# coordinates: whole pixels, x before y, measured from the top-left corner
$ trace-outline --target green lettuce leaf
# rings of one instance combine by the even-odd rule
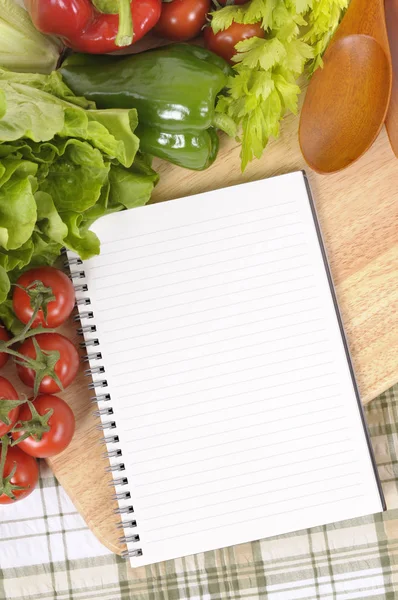
[[[1,282],[0,284],[0,322],[2,322],[8,331],[12,331],[15,335],[16,334],[23,329],[23,325],[16,317],[13,311],[12,306],[12,300],[5,295],[1,291]],[[1,274],[0,279],[1,281]]]
[[[34,195],[36,184],[34,177],[37,167],[34,163],[26,162],[21,162],[18,167],[14,161],[9,161],[6,165],[2,164],[5,169],[1,178],[4,182],[0,188],[0,246],[7,250],[16,249],[23,245],[32,235],[37,218],[37,210]]]
[[[0,304],[5,301],[10,290],[10,281],[6,271],[1,265],[0,268]]]
[[[137,110],[133,109],[129,110],[121,109],[107,109],[88,112],[89,121],[87,138],[93,145],[104,153],[120,162],[124,167],[130,167],[133,163],[139,147],[139,138],[133,133],[138,124]]]
[[[32,236],[32,241],[34,248],[32,256],[29,265],[30,268],[43,265],[52,265],[59,256],[63,245],[42,235],[39,231],[35,231]]]
[[[0,247],[0,265],[8,272],[15,270],[22,270],[25,266],[30,264],[34,251],[34,246],[32,237],[21,246],[18,249],[6,251]]]
[[[110,165],[98,149],[92,147],[89,143],[76,139],[71,138],[67,140],[55,141],[58,157],[50,164],[41,165],[39,173],[40,181],[40,190],[49,194],[52,198],[55,206],[59,213],[73,210],[82,212],[94,205],[99,199],[102,187],[106,181],[109,173]]]
[[[79,213],[69,212],[63,214],[63,218],[68,228],[68,234],[65,240],[65,245],[70,249],[75,252],[84,260],[100,253],[100,243],[98,237],[91,231],[89,229],[91,222],[86,220],[83,214]]]
[[[53,96],[53,97],[64,101],[70,104],[78,106],[84,109],[95,109],[95,104],[83,97],[76,97],[71,90],[67,87],[58,71],[53,71],[48,75],[44,75],[37,73],[16,73],[12,71],[0,68],[0,80],[24,85],[25,89],[30,88],[39,90]]]
[[[37,208],[37,222],[36,226],[44,236],[61,245],[63,244],[65,239],[68,234],[68,230],[67,226],[62,219],[55,206],[51,195],[43,191],[37,191],[35,197]]]
[[[17,331],[20,325],[13,317],[9,302],[10,286],[25,268],[55,263],[63,246],[77,252],[84,260],[100,252],[99,239],[89,228],[95,220],[113,212],[144,205],[149,199],[159,176],[152,170],[150,159],[138,152],[139,141],[134,132],[137,125],[137,114],[135,110],[96,110],[94,105],[83,98],[74,97],[56,72],[49,76],[34,74],[17,74],[0,68],[0,317],[11,330]]]
[[[110,188],[109,197],[109,202],[110,206],[120,205],[120,209],[125,208],[129,209],[145,205],[150,197],[154,184],[158,181],[158,176],[153,172],[150,174],[143,172],[143,167],[134,166],[129,169],[124,169],[113,165],[109,175]]]

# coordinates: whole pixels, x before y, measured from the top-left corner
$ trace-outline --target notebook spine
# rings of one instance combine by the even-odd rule
[[[134,509],[131,503],[131,494],[128,488],[129,482],[127,477],[123,475],[125,468],[122,450],[118,447],[119,439],[117,431],[117,424],[113,417],[112,397],[110,391],[105,391],[108,386],[105,366],[100,363],[103,359],[99,338],[97,334],[97,328],[94,323],[95,315],[91,307],[91,301],[87,283],[78,283],[79,279],[86,279],[85,271],[81,268],[83,263],[80,258],[66,254],[65,268],[69,269],[71,278],[74,285],[78,313],[74,318],[74,322],[81,325],[77,330],[79,335],[84,336],[84,341],[80,343],[80,348],[88,352],[81,358],[84,363],[88,363],[89,367],[83,373],[92,380],[88,384],[88,389],[93,391],[90,401],[98,407],[92,414],[101,420],[101,424],[96,427],[105,433],[100,441],[107,448],[103,455],[110,462],[105,470],[113,476],[110,483],[115,489],[114,499],[118,501],[118,508],[113,511],[121,517],[121,522],[116,526],[124,531],[124,535],[119,538],[120,543],[129,545],[134,544],[134,548],[129,548],[121,554],[125,558],[142,556],[142,548],[137,547],[140,541],[140,534],[126,533],[131,529],[137,528],[137,522],[134,516]]]

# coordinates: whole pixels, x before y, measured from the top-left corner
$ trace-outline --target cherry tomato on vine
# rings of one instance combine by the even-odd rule
[[[1,323],[0,326],[0,339],[1,341],[5,341],[7,342],[10,338],[10,336],[5,328]],[[6,363],[9,357],[9,355],[3,352],[0,352],[0,368],[4,366]]]
[[[171,2],[163,3],[161,16],[157,24],[154,29],[157,35],[175,41],[185,41],[193,38],[199,35],[206,22],[206,17],[211,8],[211,4],[210,0],[172,0]]]
[[[31,456],[39,458],[45,458],[53,456],[60,453],[68,446],[72,439],[75,429],[75,419],[72,410],[66,402],[57,396],[49,395],[40,395],[33,402],[34,407],[40,416],[45,416],[51,409],[53,412],[49,418],[45,420],[50,429],[42,434],[41,439],[36,439],[31,435],[24,440],[17,444],[19,448]],[[21,408],[19,416],[19,421],[28,421],[32,419],[35,424],[34,414],[33,416],[30,405],[26,403]],[[23,435],[24,430],[11,433],[13,440],[17,440]]]
[[[60,355],[59,359],[56,361],[54,369],[56,375],[64,388],[68,387],[74,380],[79,370],[79,355],[75,347],[69,339],[62,335],[57,333],[42,333],[34,337],[40,348],[44,353],[44,359],[49,351],[58,351]],[[51,394],[60,391],[60,388],[54,379],[48,374],[44,374],[38,389],[39,393]],[[20,378],[26,385],[33,388],[35,379],[35,371],[27,366],[17,364],[17,371]],[[37,359],[36,351],[32,338],[27,338],[17,351],[30,359]]]
[[[4,435],[9,432],[16,422],[18,418],[20,407],[18,406],[9,410],[4,410],[4,405],[6,400],[18,400],[18,395],[15,389],[11,383],[4,377],[0,377],[0,437]],[[8,419],[9,424],[4,423],[4,419]]]
[[[215,34],[210,26],[205,28],[204,35],[205,44],[206,48],[230,62],[232,58],[237,52],[235,46],[237,43],[252,37],[264,37],[265,32],[262,28],[260,23],[248,24],[242,24],[234,22],[231,26],[226,29]]]
[[[10,481],[11,486],[21,486],[25,489],[17,490],[19,489],[11,490],[15,498],[13,499],[4,493],[0,493],[0,504],[9,504],[26,497],[33,492],[38,481],[39,471],[37,460],[24,452],[16,446],[12,447],[8,446],[3,475],[4,478],[8,477],[16,465],[16,469]],[[0,488],[2,483],[0,479]]]
[[[34,327],[41,325],[44,327],[55,328],[64,323],[71,313],[74,307],[75,299],[73,284],[66,274],[56,268],[50,267],[38,267],[30,270],[22,274],[17,281],[17,286],[28,288],[33,282],[38,281],[42,282],[44,286],[51,289],[55,300],[48,302],[46,307],[47,313],[47,319],[41,308],[33,322]],[[30,298],[27,292],[19,287],[15,287],[13,294],[13,309],[17,317],[22,323],[27,324],[32,316],[34,311]],[[33,293],[35,288],[31,288]]]

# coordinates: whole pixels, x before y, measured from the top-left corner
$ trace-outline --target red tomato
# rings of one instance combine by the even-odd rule
[[[233,22],[231,26],[224,30],[214,34],[211,27],[206,27],[204,31],[204,38],[206,48],[230,62],[234,62],[231,59],[237,52],[235,45],[239,42],[252,37],[264,37],[265,32],[262,28],[260,23],[250,24],[242,24]]]
[[[174,0],[171,2],[163,3],[161,16],[154,30],[159,36],[176,41],[182,41],[191,39],[199,35],[206,22],[206,18],[211,6],[211,0]]]
[[[45,458],[53,456],[63,451],[69,444],[72,439],[75,429],[75,421],[73,413],[71,409],[67,403],[59,397],[50,395],[40,395],[34,401],[34,405],[37,411],[41,415],[45,415],[48,410],[53,409],[53,413],[48,420],[50,430],[42,435],[42,439],[38,440],[31,436],[22,441],[18,445],[19,448],[31,456],[39,458]],[[21,408],[19,419],[21,421],[26,421],[32,418],[31,410],[29,404],[24,404]],[[14,440],[18,440],[22,435],[24,431],[18,431],[11,434]]]
[[[12,491],[16,499],[14,500],[5,494],[0,495],[0,504],[9,504],[26,497],[33,491],[37,483],[39,475],[39,469],[36,459],[30,456],[17,447],[12,447],[8,447],[3,476],[6,477],[10,474],[16,464],[16,471],[10,481],[14,486],[22,486],[26,489]]]
[[[22,274],[17,280],[17,284],[26,288],[35,281],[40,281],[47,287],[51,288],[53,294],[56,300],[47,303],[47,322],[41,309],[40,309],[33,323],[34,328],[39,325],[51,328],[55,328],[64,323],[71,313],[74,307],[75,299],[73,284],[66,274],[59,270],[52,267],[41,267],[32,269]],[[29,295],[22,289],[15,287],[13,294],[13,308],[16,315],[21,322],[25,324],[29,322],[33,312]]]
[[[57,333],[44,333],[34,336],[40,347],[45,352],[54,350],[60,352],[60,357],[56,363],[54,370],[64,388],[68,387],[73,381],[78,373],[79,365],[79,355],[75,347],[69,339],[62,335]],[[51,394],[60,391],[58,384],[48,375],[45,375],[41,381],[39,388],[39,393]],[[17,371],[20,378],[27,386],[34,387],[35,373],[33,369],[17,364]],[[36,359],[36,351],[34,347],[32,338],[28,338],[23,342],[18,351],[22,354],[30,358]]]
[[[1,415],[2,409],[2,400],[18,400],[18,395],[15,389],[11,383],[4,377],[0,377],[0,437],[4,435],[9,432],[14,425],[18,418],[20,408],[19,406],[15,408],[10,411],[5,415]],[[10,420],[10,424],[8,425],[2,422],[1,416],[6,416]]]
[[[0,324],[0,340],[3,341],[7,341],[11,338],[10,337],[7,331],[4,327],[4,326]],[[9,357],[9,355],[1,351],[0,356],[0,368],[4,366],[6,363]]]

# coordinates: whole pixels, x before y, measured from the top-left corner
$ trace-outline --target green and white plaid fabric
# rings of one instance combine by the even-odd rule
[[[317,528],[134,570],[123,560],[107,551],[91,534],[63,491],[48,472],[44,472],[40,488],[25,501],[1,510],[0,537],[0,600],[214,600],[256,599],[269,600],[355,600],[359,599],[386,600],[398,599],[398,384],[369,405],[366,413],[388,508],[386,513]]]

